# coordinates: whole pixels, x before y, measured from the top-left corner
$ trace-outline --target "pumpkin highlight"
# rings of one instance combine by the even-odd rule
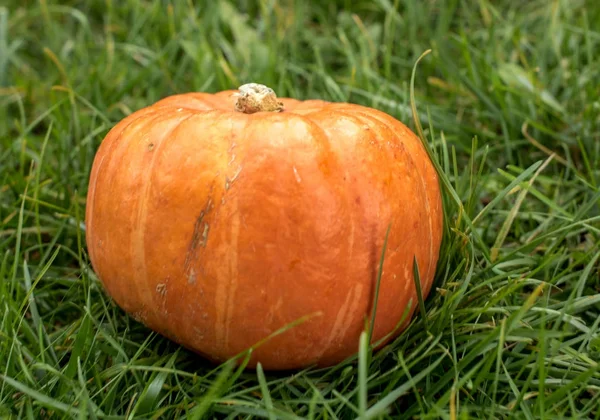
[[[442,204],[437,174],[420,140],[406,126],[384,112],[353,104],[279,98],[269,88],[253,84],[215,94],[193,93],[170,96],[121,120],[107,135],[96,154],[91,173],[86,211],[87,244],[92,265],[110,297],[124,310],[155,331],[217,363],[241,353],[282,328],[301,319],[306,320],[264,342],[252,352],[250,367],[260,361],[265,369],[275,370],[334,365],[358,351],[358,339],[371,315],[379,264],[386,232],[390,226],[373,334],[374,343],[395,330],[390,339],[406,326],[418,303],[413,277],[413,259],[417,259],[424,299],[429,293],[434,277],[442,236]],[[410,300],[413,304],[398,330]]]

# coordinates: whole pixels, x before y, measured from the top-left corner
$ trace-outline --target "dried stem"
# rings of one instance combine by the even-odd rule
[[[239,112],[250,114],[258,112],[281,112],[283,109],[283,103],[278,100],[274,90],[264,85],[253,83],[241,85],[238,93],[234,94],[237,98],[235,105],[235,110]]]

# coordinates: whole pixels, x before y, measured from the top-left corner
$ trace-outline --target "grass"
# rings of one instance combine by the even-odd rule
[[[10,1],[0,8],[0,418],[268,418],[272,419],[511,418],[600,418],[600,4],[590,0],[495,0],[268,1],[208,2],[143,1]],[[444,190],[446,228],[435,288],[405,333],[381,351],[371,354],[363,336],[354,359],[335,367],[282,374],[241,370],[232,364],[213,366],[135,323],[109,300],[90,268],[85,248],[83,219],[87,179],[96,148],[111,125],[129,113],[177,91],[221,91],[250,80],[268,84],[282,96],[356,102],[384,110],[421,132],[439,169]],[[416,60],[428,49],[433,50],[418,63],[411,95],[410,82]]]

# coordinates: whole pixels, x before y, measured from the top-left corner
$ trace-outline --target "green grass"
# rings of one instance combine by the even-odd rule
[[[0,418],[265,418],[276,419],[499,418],[600,418],[600,3],[592,0],[505,0],[249,1],[232,3],[156,1],[11,1],[0,9]],[[91,270],[85,249],[83,218],[89,170],[98,145],[112,125],[131,112],[175,92],[229,90],[251,80],[271,86],[282,96],[357,102],[386,111],[422,133],[438,166],[444,190],[446,229],[435,288],[404,334],[384,349],[371,355],[363,337],[355,358],[334,368],[279,374],[241,370],[233,365],[213,366],[137,324],[112,303]],[[410,81],[417,58],[432,49],[417,65],[412,103]]]

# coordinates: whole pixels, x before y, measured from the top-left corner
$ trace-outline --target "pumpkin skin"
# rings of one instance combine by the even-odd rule
[[[151,329],[213,361],[222,362],[250,348],[274,332],[304,317],[308,319],[254,348],[248,367],[261,363],[264,369],[277,370],[334,365],[357,352],[359,337],[370,317],[385,234],[390,225],[373,334],[373,342],[391,333],[385,343],[405,328],[418,305],[413,276],[413,257],[418,261],[423,296],[427,297],[432,286],[442,237],[442,204],[437,174],[419,138],[403,124],[385,113],[355,104],[281,98],[283,112],[235,112],[234,90],[215,94],[193,93],[170,96],[121,120],[107,135],[98,149],[91,172],[86,211],[86,239],[92,266],[110,296],[122,309]]]

